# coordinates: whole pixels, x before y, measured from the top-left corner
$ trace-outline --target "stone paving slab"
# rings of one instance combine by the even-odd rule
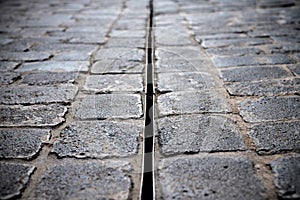
[[[115,37],[111,38],[110,39],[105,45],[106,47],[110,47],[131,48],[145,48],[145,39],[143,38],[116,38],[118,37],[114,38]],[[130,34],[129,34],[130,36],[132,35]]]
[[[206,71],[208,64],[209,66],[209,61],[205,59],[197,60],[181,59],[179,60],[158,60],[155,65],[155,72],[159,73],[178,72],[191,72]]]
[[[158,106],[159,116],[170,115],[174,114],[199,113],[226,113],[231,111],[231,110],[224,97],[220,93],[220,91],[216,90],[204,90],[202,91],[178,92],[174,92],[160,95],[157,100]],[[191,101],[192,98],[195,101]]]
[[[19,73],[11,73],[3,72],[5,73],[1,73],[0,76],[0,85],[8,85],[13,83],[20,78],[21,78]]]
[[[93,74],[99,74],[118,73],[141,73],[143,72],[145,67],[143,63],[139,62],[130,61],[124,60],[100,60],[96,62],[92,65],[91,72]]]
[[[220,116],[206,115],[191,115],[189,116],[185,116],[165,117],[158,120],[158,134],[159,140],[160,150],[163,154],[190,153],[204,152],[227,151],[233,151],[246,150],[246,147],[239,133],[232,120],[228,118]]]
[[[2,52],[1,50],[0,55],[0,60],[5,61],[41,61],[48,60],[51,56],[52,55],[46,52],[31,51],[27,52]]]
[[[21,106],[0,106],[0,126],[11,127],[20,127],[27,126],[34,127],[51,126],[55,126],[65,121],[64,116],[68,109],[64,106],[56,104],[52,104],[50,105],[43,105]]]
[[[160,167],[158,173],[159,186],[161,189],[161,199],[226,199],[230,200],[235,199],[243,199],[247,200],[254,199],[265,199],[264,194],[265,190],[261,180],[256,177],[254,168],[252,162],[244,158],[238,157],[228,157],[214,156],[200,157],[186,156],[184,157],[163,159],[160,163]]]
[[[14,62],[0,61],[0,71],[3,72],[11,71],[15,69],[19,63],[18,62]]]
[[[75,109],[75,117],[79,119],[96,119],[117,118],[139,118],[143,115],[142,110],[142,104],[140,95],[134,94],[102,94],[100,95],[90,95],[83,99],[79,105]]]
[[[215,48],[220,47],[237,46],[252,46],[257,45],[270,44],[271,42],[271,40],[267,38],[237,38],[239,39],[233,38],[235,39],[204,39],[201,43],[201,45],[205,48]]]
[[[30,195],[29,199],[105,199],[128,199],[131,187],[131,181],[128,175],[125,174],[124,170],[128,170],[128,164],[120,161],[110,161],[103,163],[88,161],[84,163],[69,163],[52,167],[41,177]]]
[[[240,115],[242,116],[245,121],[250,122],[262,122],[266,121],[287,120],[300,119],[300,109],[299,111],[300,103],[300,98],[297,96],[290,96],[286,97],[265,97],[255,100],[244,101],[239,104]]]
[[[95,60],[124,60],[140,62],[144,61],[145,54],[144,50],[139,49],[135,48],[102,48],[97,52],[95,56]]]
[[[100,93],[114,92],[118,91],[127,92],[142,92],[143,90],[143,80],[141,75],[139,74],[123,74],[119,75],[113,74],[115,75],[96,75],[88,76],[85,83],[84,88],[86,90],[95,92]]]
[[[72,85],[61,85],[59,86],[14,86],[2,88],[0,90],[0,103],[9,105],[16,104],[27,104],[48,103],[62,103],[71,102],[74,98],[78,90],[76,86]]]
[[[99,121],[87,121],[83,122],[75,122],[63,129],[60,134],[60,138],[55,142],[52,151],[60,157],[92,158],[119,157],[124,157],[136,154],[138,150],[138,136],[142,133],[143,129],[141,121],[135,122]]]
[[[263,52],[262,50],[256,47],[245,47],[235,46],[237,47],[221,48],[211,48],[206,50],[207,53],[212,56],[238,56],[251,55],[255,55],[259,54]]]
[[[299,182],[300,178],[300,159],[299,155],[294,157],[288,157],[280,158],[271,162],[270,165],[274,174],[275,174],[275,184],[277,188],[277,191],[281,199],[299,199],[300,197],[300,186]]]
[[[20,164],[16,164],[0,162],[0,189],[1,187],[0,194],[0,198],[2,199],[6,199],[15,198],[19,196],[20,196],[21,192],[25,188],[29,181],[30,177],[35,169],[35,167],[31,165]]]
[[[87,61],[49,61],[45,62],[40,62],[24,63],[22,67],[15,71],[23,72],[30,71],[64,71],[69,72],[73,71],[78,72],[87,72],[88,70],[89,62]]]
[[[182,47],[178,46],[180,47],[160,47],[156,48],[155,53],[155,55],[156,59],[161,60],[179,60],[183,59],[192,60],[201,60],[202,56],[203,58],[203,54],[200,50],[199,47],[195,46],[186,46]]]
[[[39,72],[37,73],[32,73],[25,75],[21,83],[31,85],[50,85],[64,83],[74,83],[76,78],[78,74],[75,72]]]
[[[295,75],[300,76],[300,64],[295,65],[289,66],[288,67]]]
[[[49,141],[51,134],[50,135],[50,130],[44,129],[1,129],[0,132],[0,158],[23,158],[30,159],[37,155],[40,150],[41,150],[42,146],[42,144]]]

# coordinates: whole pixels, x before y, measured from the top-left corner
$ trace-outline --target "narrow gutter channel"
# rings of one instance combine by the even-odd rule
[[[143,162],[142,177],[140,195],[140,200],[151,199],[155,199],[155,190],[154,171],[153,173],[154,165],[154,124],[153,120],[154,118],[153,109],[154,101],[153,72],[153,31],[153,0],[150,0],[149,5],[150,10],[148,24],[147,32],[146,55],[146,85],[145,106],[146,110],[145,117],[145,122],[143,146]]]

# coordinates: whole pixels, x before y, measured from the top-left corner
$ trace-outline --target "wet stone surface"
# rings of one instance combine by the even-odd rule
[[[240,102],[239,107],[240,113],[244,120],[248,122],[253,122],[272,121],[281,120],[296,119],[300,119],[300,109],[299,111],[300,103],[300,97],[296,96],[290,96],[288,97],[266,97],[255,100],[246,101]]]
[[[0,158],[23,158],[30,159],[36,155],[41,149],[42,148],[42,144],[49,141],[50,137],[50,130],[42,129],[3,129],[1,130],[0,131]]]
[[[45,62],[36,62],[24,63],[22,67],[17,70],[18,71],[22,72],[29,71],[65,71],[70,72],[68,71],[87,72],[88,70],[89,62],[87,61],[47,61]]]
[[[111,162],[102,163],[92,162],[87,162],[83,164],[67,164],[56,166],[51,168],[43,175],[30,195],[29,199],[102,199],[128,199],[131,185],[131,180],[122,169],[127,170],[129,164],[121,162]]]
[[[159,175],[158,177],[161,189],[161,198],[166,199],[224,199],[228,200],[237,199],[235,200],[243,199],[247,200],[258,199],[264,199],[264,188],[262,183],[255,175],[253,164],[249,160],[239,157],[219,157],[215,156],[201,157],[196,157],[186,156],[186,157],[163,159],[160,164]]]
[[[12,164],[1,162],[0,163],[0,189],[1,187],[0,194],[0,199],[5,199],[14,198],[20,195],[22,190],[24,189],[29,180],[29,179],[35,168],[36,167],[28,165],[20,164]]]
[[[92,95],[88,96],[82,100],[80,104],[75,109],[75,117],[81,119],[95,119],[118,118],[140,118],[142,115],[142,104],[140,95],[132,94],[102,94],[100,95]]]
[[[116,91],[125,91],[138,92],[142,92],[143,90],[143,80],[141,75],[137,74],[122,74],[120,75],[96,75],[88,76],[86,80],[86,82],[84,86],[85,90],[103,93],[107,92]]]
[[[181,92],[175,92],[164,94],[159,96],[157,101],[158,103],[159,116],[166,115],[174,114],[195,113],[205,113],[209,112],[214,113],[219,113],[230,112],[231,110],[227,103],[225,98],[220,93],[220,91],[216,90],[205,90],[201,91]],[[193,101],[190,100],[193,99]]]
[[[246,147],[241,137],[232,120],[224,117],[218,116],[196,115],[192,115],[190,116],[180,116],[170,117],[159,119],[158,124],[158,128],[160,151],[164,154],[169,154],[199,152],[233,151],[242,150],[246,150]]]
[[[48,103],[57,103],[61,102],[64,103],[69,102],[73,100],[78,90],[76,86],[70,85],[62,85],[58,86],[16,86],[1,88],[0,93],[0,103],[3,104],[27,104]]]
[[[142,123],[136,122],[123,122],[101,121],[89,121],[87,122],[75,122],[62,130],[60,134],[60,138],[55,142],[53,147],[52,152],[56,153],[59,157],[72,157],[83,158],[88,157],[92,158],[119,157],[129,156],[137,153],[138,143],[138,139],[139,135],[143,130]]]
[[[271,162],[270,165],[274,174],[275,174],[275,183],[279,197],[282,199],[299,199],[300,197],[300,186],[299,182],[300,178],[300,156],[295,156],[297,157],[290,157],[280,158]]]
[[[287,151],[293,151],[300,152],[300,123],[298,120],[297,122],[293,122],[271,123],[267,123],[252,125],[249,135],[252,139],[256,147],[256,151],[260,154],[272,154]]]
[[[23,81],[22,79],[21,83],[31,85],[49,85],[63,83],[74,83],[75,80],[78,74],[73,72],[41,72],[39,73],[32,73],[24,76]]]
[[[94,74],[98,74],[117,73],[142,73],[144,70],[144,64],[140,62],[129,61],[123,60],[102,60],[95,62],[96,63],[92,66],[91,73]]]
[[[64,116],[67,112],[67,108],[63,106],[56,104],[50,105],[44,105],[22,106],[0,106],[0,126],[18,127],[19,126],[35,126],[39,127],[44,126],[55,126],[65,121]]]
[[[0,85],[8,85],[13,83],[20,78],[20,74],[16,73],[1,73],[0,76]]]

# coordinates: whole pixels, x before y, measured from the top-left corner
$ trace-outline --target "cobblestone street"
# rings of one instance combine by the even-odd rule
[[[294,0],[53,0],[49,1],[35,0],[0,0],[0,199],[28,199],[32,200],[65,199],[185,199],[259,200],[300,199],[300,0]]]

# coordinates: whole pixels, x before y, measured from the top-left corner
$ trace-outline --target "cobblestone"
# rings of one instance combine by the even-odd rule
[[[92,66],[91,73],[96,74],[119,73],[142,73],[144,70],[144,64],[140,62],[129,61],[125,60],[101,60],[99,61],[98,61]]]
[[[41,61],[48,60],[51,56],[51,54],[44,52],[32,52],[34,51],[26,52],[2,52],[4,51],[0,52],[0,60],[5,61]]]
[[[31,73],[27,75],[26,74],[21,82],[21,83],[31,85],[50,85],[62,83],[74,83],[75,80],[77,76],[77,74],[72,72],[40,72],[38,73]]]
[[[228,48],[211,48],[206,51],[209,55],[214,56],[239,56],[250,55],[261,54],[262,52],[263,51],[258,48],[252,47],[232,47]]]
[[[4,73],[0,74],[0,85],[7,85],[11,84],[16,81],[16,80],[20,78],[20,74],[16,73]]]
[[[213,40],[215,39],[203,40],[201,43],[201,45],[205,48],[213,48],[219,47],[238,46],[250,46],[259,45],[270,44],[271,42],[271,40],[267,38],[240,38],[238,39],[219,39]]]
[[[49,142],[50,136],[50,130],[42,129],[3,129],[1,130],[0,131],[0,158],[23,158],[30,159],[37,155],[40,150],[41,150],[42,146],[43,143],[48,142]]]
[[[210,156],[208,157],[185,157],[164,159],[160,164],[159,175],[159,186],[162,192],[161,198],[166,199],[215,199],[264,199],[264,194],[265,190],[261,181],[256,177],[253,165],[249,160],[239,157],[224,157]]]
[[[185,59],[182,59],[178,60],[158,60],[156,63],[155,68],[156,66],[155,70],[157,73],[174,72],[190,72],[201,71],[205,71],[207,66],[209,62],[210,61],[202,59],[200,60],[193,60]]]
[[[291,65],[293,66],[288,66],[288,67],[295,75],[300,76],[300,65]]]
[[[89,62],[87,61],[49,61],[45,62],[40,62],[24,63],[22,67],[17,70],[17,71],[21,72],[32,71],[37,71],[35,70],[42,71],[65,71],[70,72],[68,71],[87,72],[88,70]]]
[[[275,175],[275,182],[279,196],[283,199],[296,199],[300,198],[300,187],[299,183],[300,177],[300,156],[295,156],[297,157],[286,157],[275,160],[270,163],[272,170]]]
[[[0,162],[0,180],[1,178],[0,186],[1,190],[0,191],[0,198],[3,199],[15,198],[19,196],[20,196],[21,192],[26,186],[26,185],[29,181],[29,179],[35,168],[34,166],[22,164],[15,164]]]
[[[96,53],[95,58],[97,60],[120,60],[137,61],[135,62],[144,61],[144,50],[139,49],[127,48],[104,48],[102,49],[101,49]]]
[[[160,59],[171,60],[182,60],[180,59],[187,60],[201,60],[201,55],[203,58],[203,56],[198,47],[194,46],[185,46],[183,47],[161,47],[156,49],[155,54],[156,58],[160,60]]]
[[[3,72],[11,71],[15,69],[19,63],[17,62],[12,62],[0,61],[0,71]]]
[[[113,156],[121,157],[133,155],[137,153],[138,143],[138,138],[143,129],[141,125],[142,123],[133,122],[101,121],[90,121],[88,122],[76,122],[68,126],[61,131],[60,138],[55,142],[53,147],[52,152],[56,153],[59,157],[72,157],[83,158],[88,157],[92,158],[96,158],[115,157]]]
[[[106,47],[115,47],[136,48],[145,48],[145,40],[142,38],[110,38],[110,40],[106,43]]]

